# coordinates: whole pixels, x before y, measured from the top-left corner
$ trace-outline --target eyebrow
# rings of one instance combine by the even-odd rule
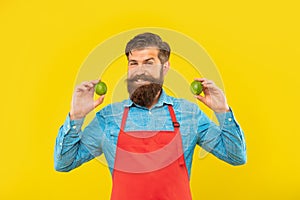
[[[155,60],[154,57],[150,57],[152,58],[148,58],[145,60],[142,61],[145,62],[152,60]],[[132,59],[127,62],[136,62],[138,61]]]

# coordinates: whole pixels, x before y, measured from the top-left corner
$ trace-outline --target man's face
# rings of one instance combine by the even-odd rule
[[[128,78],[131,78],[137,75],[143,75],[143,74],[152,76],[152,77],[157,79],[161,78],[161,73],[162,65],[158,57],[159,50],[157,48],[153,47],[149,47],[141,50],[132,50],[128,57]],[[145,82],[144,83],[141,79],[139,83],[140,84],[144,84]]]
[[[160,91],[163,83],[164,77],[168,69],[168,63],[164,63],[164,65],[161,63],[158,57],[159,50],[154,47],[149,47],[144,49],[138,50],[133,50],[128,56],[128,68],[127,81],[128,91],[131,98],[135,92],[135,97],[137,94],[141,100],[143,96],[147,99],[151,98],[147,95],[150,93],[156,93],[150,96],[156,95],[158,90]],[[148,91],[143,91],[146,89]],[[156,86],[159,85],[159,88]]]

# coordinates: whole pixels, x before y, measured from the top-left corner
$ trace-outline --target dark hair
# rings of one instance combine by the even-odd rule
[[[145,33],[137,35],[127,43],[125,50],[125,53],[127,57],[127,59],[132,50],[140,50],[144,49],[148,47],[157,47],[159,51],[158,56],[158,57],[162,64],[163,64],[169,60],[170,52],[170,46],[160,38],[161,37],[157,35],[152,33],[146,32],[148,33]]]

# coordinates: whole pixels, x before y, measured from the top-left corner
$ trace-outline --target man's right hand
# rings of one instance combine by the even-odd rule
[[[93,80],[91,81],[86,81],[81,83],[80,85],[76,86],[73,96],[71,105],[70,118],[72,120],[80,119],[85,117],[86,115],[103,102],[104,98],[104,95],[102,95],[97,99],[95,100],[93,99],[94,95],[94,89],[95,85],[101,80]]]

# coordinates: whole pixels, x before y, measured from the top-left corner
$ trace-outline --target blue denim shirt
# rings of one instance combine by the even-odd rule
[[[54,160],[55,160],[55,169],[58,171],[69,171],[94,158],[104,153],[111,173],[113,173],[114,161],[116,153],[116,146],[122,118],[125,105],[130,107],[126,124],[125,131],[145,130],[174,130],[167,104],[172,104],[178,122],[180,123],[180,131],[182,139],[184,156],[189,176],[190,176],[191,167],[194,150],[197,144],[220,159],[232,165],[240,165],[246,163],[246,147],[243,132],[234,117],[232,111],[224,113],[215,113],[219,122],[218,126],[212,121],[201,111],[197,105],[186,100],[176,98],[169,96],[163,91],[156,105],[149,109],[136,105],[129,99],[122,101],[124,102],[110,104],[97,113],[95,117],[85,129],[81,130],[84,119],[78,120],[71,120],[68,114],[66,121],[60,128],[56,140]]]

